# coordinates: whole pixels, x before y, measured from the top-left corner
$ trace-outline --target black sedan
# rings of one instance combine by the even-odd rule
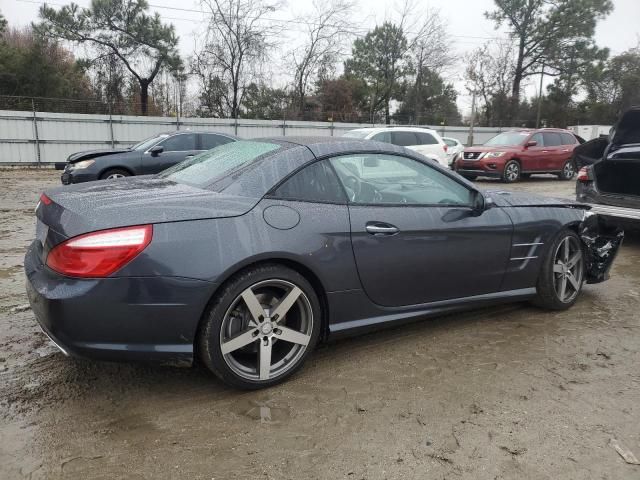
[[[237,137],[221,133],[186,131],[177,131],[169,133],[160,134],[144,140],[129,148],[121,149],[110,149],[83,151],[70,155],[65,164],[61,164],[60,168],[65,168],[60,180],[64,185],[96,180],[120,178],[136,175],[145,175],[157,173],[198,154],[221,145],[236,141]]]
[[[563,310],[575,303],[584,282],[594,283],[605,280],[623,234],[605,227],[580,204],[523,194],[478,191],[472,183],[415,152],[388,144],[350,139],[287,137],[235,142],[217,148],[171,168],[152,178],[133,178],[57,188],[44,192],[37,208],[36,238],[25,257],[28,296],[39,324],[64,353],[102,359],[136,359],[188,364],[197,356],[226,383],[243,388],[257,388],[279,383],[297,370],[320,340],[491,303],[531,300],[545,308]]]
[[[606,217],[613,223],[635,227],[640,225],[640,166],[640,107],[634,107],[623,113],[610,135],[595,139],[577,148],[577,160],[581,161],[581,167],[576,184],[576,197],[578,201],[589,204],[593,210]]]

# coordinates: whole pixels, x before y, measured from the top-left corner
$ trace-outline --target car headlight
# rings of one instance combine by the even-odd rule
[[[85,160],[75,163],[71,164],[71,165],[74,170],[81,169],[85,169],[89,167],[95,163],[95,160]]]
[[[502,156],[506,154],[506,152],[502,151],[496,151],[494,152],[490,152],[486,154],[485,158],[497,158]]]

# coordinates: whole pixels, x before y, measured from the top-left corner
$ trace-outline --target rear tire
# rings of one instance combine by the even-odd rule
[[[563,230],[555,239],[543,261],[537,284],[537,296],[532,302],[539,307],[551,310],[565,310],[571,307],[576,301],[581,291],[585,276],[585,264],[584,253],[580,239],[573,231]]]
[[[110,169],[104,172],[100,177],[101,180],[108,179],[113,179],[122,178],[126,177],[131,176],[131,173],[126,170],[122,169],[118,169],[114,168],[115,169]]]
[[[576,170],[574,163],[572,160],[566,161],[561,172],[558,176],[560,180],[568,181],[572,179],[575,176]]]
[[[243,389],[258,389],[278,384],[299,370],[317,343],[321,330],[322,312],[318,298],[309,282],[296,271],[277,264],[267,264],[241,272],[232,278],[215,297],[203,319],[203,324],[198,339],[199,353],[203,362],[216,376],[229,385]],[[290,299],[288,308],[284,307],[287,303],[284,299]]]
[[[521,173],[521,168],[519,163],[515,160],[511,160],[505,164],[502,176],[502,181],[506,183],[512,183],[516,182],[520,179]]]

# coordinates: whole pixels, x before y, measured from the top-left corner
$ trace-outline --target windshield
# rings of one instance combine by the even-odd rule
[[[521,145],[524,141],[530,134],[530,132],[523,131],[521,132],[508,132],[502,133],[498,135],[487,141],[484,145],[487,146],[514,146]]]
[[[152,137],[146,139],[130,147],[131,150],[142,150],[142,151],[146,150],[161,140],[168,137],[168,134],[164,134],[160,135],[156,135]]]
[[[250,141],[238,141],[219,146],[180,163],[160,173],[159,177],[201,188],[209,186],[225,178],[256,161],[260,157],[281,148],[281,145],[271,143]]]
[[[347,132],[343,134],[343,137],[358,138],[363,139],[367,137],[371,132],[366,130],[353,130]]]

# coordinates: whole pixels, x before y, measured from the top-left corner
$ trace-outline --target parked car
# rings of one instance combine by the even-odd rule
[[[622,114],[616,126],[608,137],[602,137],[587,142],[576,149],[576,154],[581,162],[585,164],[579,172],[576,184],[576,200],[591,205],[593,211],[605,216],[619,224],[632,223],[637,226],[640,218],[640,107],[635,107]]]
[[[45,191],[36,210],[36,237],[25,257],[28,297],[38,322],[64,353],[95,358],[156,360],[174,364],[190,363],[196,355],[223,381],[241,388],[261,388],[280,382],[299,369],[318,341],[453,311],[502,302],[529,300],[554,311],[570,308],[578,298],[584,282],[595,283],[605,280],[621,238],[600,228],[596,216],[577,203],[517,193],[481,191],[454,172],[413,151],[385,143],[347,138],[306,138],[284,137],[229,143],[173,167],[153,177],[131,178],[60,187]],[[610,249],[595,248],[584,239],[610,242]]]
[[[61,180],[64,185],[96,180],[120,178],[136,175],[155,174],[186,159],[217,146],[236,141],[237,137],[226,134],[207,132],[185,131],[177,131],[153,136],[138,143],[129,148],[94,150],[80,152],[70,155],[67,160]]]
[[[458,155],[464,151],[464,145],[458,140],[454,138],[450,137],[442,137],[443,141],[444,141],[448,148],[447,150],[448,164],[451,169],[455,160]]]
[[[488,141],[482,146],[465,148],[463,154],[455,161],[455,170],[466,178],[472,180],[481,176],[501,179],[505,182],[511,183],[527,177],[533,174],[550,173],[556,174],[561,180],[570,180],[575,176],[576,169],[571,157],[573,150],[579,143],[575,135],[568,130],[556,129],[541,129],[535,130],[524,129],[505,132],[499,134]]]
[[[368,139],[391,144],[408,148],[436,161],[442,165],[448,166],[448,146],[436,131],[432,129],[417,127],[373,127],[357,129],[346,132],[343,136],[349,138]]]

